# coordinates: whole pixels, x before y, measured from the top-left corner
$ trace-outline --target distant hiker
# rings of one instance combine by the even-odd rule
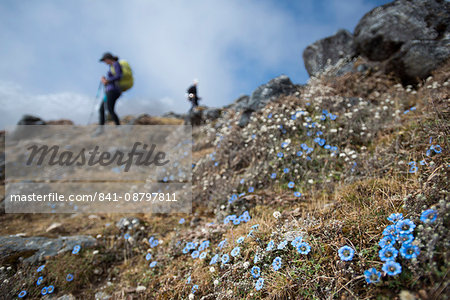
[[[191,111],[198,106],[198,101],[202,98],[198,97],[197,90],[198,80],[196,79],[194,79],[193,84],[189,87],[187,91],[188,101],[190,101],[192,104]]]
[[[119,58],[108,52],[101,57],[100,61],[105,63],[110,66],[110,70],[108,72],[106,77],[102,75],[101,80],[105,87],[105,97],[100,106],[99,113],[100,117],[99,124],[104,126],[105,122],[105,103],[109,113],[116,125],[120,125],[120,121],[114,109],[117,100],[123,92],[129,89],[133,86],[133,78],[131,69],[128,63],[124,60],[119,60]],[[100,131],[102,131],[101,127]]]

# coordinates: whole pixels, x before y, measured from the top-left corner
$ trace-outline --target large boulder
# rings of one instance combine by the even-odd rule
[[[245,110],[248,106],[248,101],[249,103],[250,97],[247,95],[242,95],[231,104],[224,107],[224,108],[228,109],[232,109],[238,112],[241,111]]]
[[[325,70],[327,66],[334,65],[341,59],[350,59],[356,56],[357,54],[355,50],[352,34],[346,30],[341,29],[334,35],[317,41],[306,48],[303,53],[303,58],[306,70],[310,76],[314,76]]]
[[[449,29],[450,19],[450,3],[446,1],[432,0],[398,0],[391,3],[375,8],[364,16],[359,22],[354,31],[354,39],[357,51],[371,60],[376,61],[382,61],[387,59],[400,50],[406,42],[414,40],[435,40],[443,38]]]
[[[249,123],[251,114],[254,112],[259,110],[266,106],[269,102],[277,99],[283,95],[288,95],[293,93],[297,91],[297,87],[291,81],[288,76],[282,75],[271,80],[266,84],[259,86],[252,94],[248,100],[241,102],[246,104],[241,106],[242,113],[241,118],[239,122],[239,126],[244,127]]]
[[[417,79],[422,79],[428,77],[430,73],[441,65],[450,58],[450,39],[438,40],[440,41],[428,40],[416,40],[405,43],[397,54],[392,57],[388,62],[386,67],[388,72],[391,72],[395,74],[407,84],[417,82]]]

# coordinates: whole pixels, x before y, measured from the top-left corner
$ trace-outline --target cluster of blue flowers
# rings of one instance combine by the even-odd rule
[[[191,257],[194,259],[198,258],[202,259],[206,259],[207,253],[206,249],[210,246],[210,242],[209,240],[205,240],[200,243],[200,246],[198,242],[189,242],[187,243],[182,251],[185,254],[189,253],[191,250],[195,250],[191,253]]]
[[[432,145],[432,138],[430,137],[429,143],[431,144],[427,150],[426,152],[426,156],[430,157],[432,155],[432,151],[436,154],[438,154],[442,152],[442,147],[439,145]],[[412,161],[407,164],[410,166],[409,173],[416,173],[418,169],[418,168],[415,161]],[[422,166],[426,164],[426,163],[425,159],[423,159],[419,161],[419,164]]]
[[[229,224],[231,221],[234,225],[238,225],[242,222],[246,223],[250,221],[251,218],[248,212],[249,211],[244,211],[239,217],[235,215],[228,215],[228,216],[224,218],[224,224]]]
[[[383,272],[390,276],[394,276],[400,274],[402,270],[401,264],[395,261],[400,255],[402,258],[407,260],[417,258],[420,253],[419,247],[413,244],[414,238],[413,232],[416,226],[410,219],[404,219],[402,213],[392,213],[387,219],[393,223],[385,228],[383,232],[383,236],[379,242],[380,249],[379,254],[380,260],[384,261],[382,268]],[[367,283],[376,283],[380,281],[381,273],[374,268],[371,268],[363,272]],[[429,209],[422,212],[420,219],[423,223],[427,224],[435,222],[437,215],[437,211],[433,209]]]

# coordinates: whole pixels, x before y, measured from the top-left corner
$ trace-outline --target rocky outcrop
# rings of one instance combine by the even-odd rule
[[[357,53],[355,50],[352,34],[346,30],[341,29],[334,35],[317,41],[305,49],[303,53],[303,58],[306,70],[310,76],[316,75],[325,69],[328,65],[334,65],[341,59],[349,59],[354,57]]]
[[[34,264],[44,260],[47,257],[51,257],[64,252],[72,251],[75,245],[79,245],[82,247],[92,247],[96,245],[96,239],[92,237],[79,235],[81,236],[61,237],[56,239],[41,237],[30,237],[8,236],[0,236],[0,262],[7,263],[14,263],[20,258],[22,258],[24,262]]]
[[[326,70],[331,75],[339,76],[352,71],[358,71],[349,58],[359,56],[370,61],[372,65],[376,64],[376,68],[395,75],[405,84],[413,83],[425,78],[434,70],[450,58],[450,49],[449,45],[450,33],[450,5],[449,1],[433,0],[398,0],[391,3],[375,8],[364,16],[355,28],[353,38],[348,32],[340,31],[335,35],[318,41],[305,49],[303,56],[306,69],[310,75],[316,75]],[[328,66],[339,65],[339,68],[330,68],[331,71],[327,70]]]
[[[431,72],[443,64],[450,56],[450,38],[438,41],[430,41],[426,40],[420,41],[416,40],[405,43],[397,54],[390,58],[386,66],[386,70],[395,74],[406,83],[416,82],[416,78],[423,79],[430,75]]]
[[[239,122],[239,126],[243,127],[249,123],[250,117],[252,113],[261,109],[267,105],[271,101],[275,100],[283,95],[288,95],[293,93],[297,91],[297,86],[292,83],[288,76],[282,75],[271,80],[266,84],[259,86],[252,94],[248,99],[240,97],[239,99],[239,106],[242,113],[241,118]]]
[[[429,0],[398,0],[391,3],[375,8],[364,16],[359,22],[354,31],[355,43],[358,52],[370,59],[374,61],[382,61],[387,59],[401,49],[402,45],[409,41],[416,40],[437,40],[443,38],[448,29],[450,21],[450,3],[445,1]]]

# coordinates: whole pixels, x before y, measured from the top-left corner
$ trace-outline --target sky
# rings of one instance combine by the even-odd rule
[[[122,95],[116,106],[118,116],[148,114],[155,116],[170,111],[185,113],[191,105],[185,98],[185,92],[195,78],[199,79],[198,90],[202,106],[219,107],[230,103],[243,94],[250,95],[257,87],[282,74],[288,75],[295,84],[305,83],[308,79],[301,54],[309,44],[333,34],[342,27],[352,32],[362,16],[375,7],[391,1],[381,0],[194,0],[129,0],[125,1],[103,0],[39,0],[1,0],[0,8],[0,129],[17,123],[24,114],[36,115],[46,120],[69,119],[78,124],[97,122],[100,97],[96,99],[100,78],[109,68],[98,60],[106,50],[128,61],[132,68],[135,80],[134,87]]]

